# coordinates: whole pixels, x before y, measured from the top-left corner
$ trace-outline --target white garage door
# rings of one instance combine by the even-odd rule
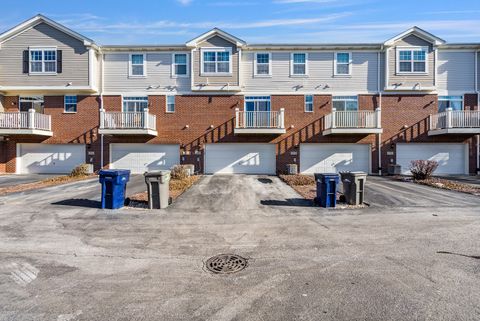
[[[73,168],[85,162],[85,145],[81,144],[48,144],[26,143],[24,144],[17,144],[18,153],[17,164],[17,173],[23,174],[32,173],[48,173],[61,174],[70,173]]]
[[[397,144],[397,164],[401,165],[402,174],[406,175],[410,175],[409,167],[412,160],[434,160],[440,164],[434,174],[434,175],[449,174],[468,174],[468,168],[467,162],[468,144],[449,144],[433,143],[429,144],[425,143],[403,143]]]
[[[208,175],[217,173],[222,174],[276,174],[276,150],[274,144],[255,144],[233,143],[224,143],[220,144],[207,144],[205,154],[205,171]]]
[[[180,164],[180,156],[179,145],[173,144],[126,144],[114,143],[110,145],[110,169],[127,169],[131,171],[131,173],[138,174],[148,171],[171,169],[174,165]]]
[[[300,144],[300,172],[304,174],[321,173],[334,173],[342,171],[363,171],[370,174],[370,145],[366,144]]]

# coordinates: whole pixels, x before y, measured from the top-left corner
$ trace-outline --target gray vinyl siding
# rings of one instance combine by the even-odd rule
[[[388,86],[392,86],[397,83],[402,83],[402,88],[410,88],[419,83],[421,87],[434,87],[434,75],[435,61],[432,45],[426,41],[413,35],[410,35],[396,42],[394,47],[389,49],[389,82]],[[428,73],[423,74],[398,75],[396,69],[397,51],[397,47],[407,47],[410,46],[420,46],[429,48],[427,55]]]
[[[227,84],[234,86],[239,86],[239,52],[236,46],[230,42],[218,36],[215,36],[198,44],[198,49],[194,52],[193,69],[194,81],[194,85],[203,84],[208,83],[213,85],[222,84]],[[232,48],[232,68],[230,76],[201,76],[201,52],[200,48],[204,47],[211,47]]]
[[[449,51],[442,51],[440,50],[438,54],[438,66],[437,73],[438,77],[437,88],[439,92],[455,92],[460,93],[471,92],[475,91],[475,69],[471,67],[475,65],[475,52]]]
[[[146,92],[189,92],[191,89],[191,82],[190,77],[173,78],[171,74],[172,52],[156,52],[146,54],[147,68],[147,74],[146,78],[129,78],[129,53],[105,53],[104,70],[105,92]],[[152,85],[154,88],[147,88]]]
[[[291,52],[271,52],[272,66],[272,76],[267,78],[261,77],[254,77],[254,52],[243,52],[242,63],[242,84],[246,93],[270,93],[281,92],[292,93],[296,92],[303,93],[326,94],[342,92],[349,93],[375,93],[378,89],[377,79],[378,75],[378,54],[375,52],[368,52],[356,51],[352,52],[352,73],[351,77],[344,77],[334,76],[334,52],[308,52],[308,72],[309,76],[305,78],[290,77],[290,62]],[[327,84],[329,88],[324,88]]]
[[[83,42],[64,33],[44,23],[41,23],[26,31],[3,43],[0,49],[0,85],[5,86],[64,86],[71,81],[73,86],[88,86],[88,51]],[[56,46],[58,50],[62,50],[63,69],[61,74],[54,75],[31,75],[23,73],[23,51],[28,50],[29,46]]]

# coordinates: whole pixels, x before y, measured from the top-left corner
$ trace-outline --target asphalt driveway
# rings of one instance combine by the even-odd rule
[[[480,211],[480,199],[454,193],[440,194],[438,198],[457,196],[465,202],[447,205],[445,200],[436,205],[432,199],[406,201],[414,195],[435,195],[439,190],[427,188],[415,194],[416,187],[393,184],[380,178],[371,180],[369,202],[379,202],[363,210],[328,210],[306,207],[295,192],[274,177],[242,176],[207,176],[185,194],[170,209],[153,211],[128,209],[105,211],[90,207],[54,205],[78,189],[82,198],[90,195],[89,189],[81,185],[69,188],[65,196],[49,196],[44,202],[31,196],[32,202],[19,202],[17,196],[3,199],[0,212],[0,320],[303,320],[478,320],[480,296]],[[235,253],[248,258],[248,267],[239,273],[226,276],[212,275],[204,270],[203,261],[219,253]],[[400,203],[386,206],[387,197],[381,193],[384,183],[392,200]]]
[[[0,187],[6,187],[13,186],[21,184],[30,183],[41,181],[50,178],[58,176],[57,174],[28,174],[22,175],[24,174],[20,175],[0,175]]]

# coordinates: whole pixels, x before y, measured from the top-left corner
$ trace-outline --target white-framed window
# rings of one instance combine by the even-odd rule
[[[19,108],[20,112],[27,112],[31,109],[33,109],[38,113],[43,113],[44,111],[44,97],[42,96],[29,96],[31,97],[20,96],[19,99]]]
[[[57,74],[57,51],[56,47],[47,47],[43,48],[37,47],[29,47],[29,74]]]
[[[138,77],[139,78],[146,77],[146,55],[141,53],[131,53],[129,56],[129,77],[134,78]]]
[[[314,96],[312,95],[305,95],[305,112],[313,112],[313,102]]]
[[[401,74],[404,73],[419,73],[426,74],[428,69],[427,62],[427,56],[428,48],[420,47],[397,47],[397,73]]]
[[[463,96],[439,96],[438,99],[438,111],[441,112],[445,112],[447,108],[450,108],[455,111],[459,111],[463,110],[464,106],[463,105]]]
[[[175,77],[188,77],[189,73],[189,57],[187,53],[173,53],[172,56],[172,75]]]
[[[336,52],[335,55],[335,64],[334,75],[342,76],[346,76],[351,75],[352,67],[351,69],[352,61],[352,54],[349,52]]]
[[[136,113],[143,112],[145,108],[146,110],[148,107],[148,96],[134,96],[136,97],[130,96],[132,97],[123,97],[123,112],[138,112]]]
[[[175,96],[173,95],[167,95],[166,98],[166,112],[169,113],[174,113],[175,111]]]
[[[358,97],[356,96],[333,96],[332,100],[333,104],[333,108],[335,108],[337,112],[338,111],[357,111],[358,109]]]
[[[271,74],[271,54],[269,53],[255,53],[254,71],[254,75],[259,77],[266,76],[270,76]]]
[[[308,54],[306,53],[292,53],[291,56],[291,75],[294,76],[307,76],[308,74]]]
[[[208,75],[230,75],[232,72],[232,48],[201,48],[201,73]]]
[[[67,113],[76,113],[77,111],[77,96],[71,95],[67,95],[69,96],[64,96],[64,112]]]

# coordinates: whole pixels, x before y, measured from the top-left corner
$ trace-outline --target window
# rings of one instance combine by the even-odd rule
[[[148,107],[148,97],[123,97],[123,112],[143,112],[145,108],[146,110]]]
[[[293,53],[291,56],[291,75],[298,75],[303,76],[307,75],[307,62],[308,58],[306,53]]]
[[[144,54],[130,54],[130,59],[129,63],[130,63],[129,73],[129,77],[145,77],[146,75],[146,69],[145,64],[146,60]]]
[[[256,53],[255,56],[255,67],[254,71],[256,76],[267,76],[271,75],[271,57],[270,53]]]
[[[245,99],[245,114],[244,112],[245,126],[248,127],[270,127],[271,123],[271,100],[270,96],[246,96]]]
[[[445,112],[447,108],[450,108],[455,111],[459,111],[463,110],[463,97],[461,96],[439,96],[438,99],[439,102],[438,107],[438,111],[441,112]]]
[[[36,74],[42,74],[40,73],[49,74],[55,74],[57,71],[57,53],[56,48],[30,48],[29,51],[30,62],[29,65],[29,73]]]
[[[69,113],[73,113],[77,112],[77,96],[65,96],[64,99],[64,112]]]
[[[335,75],[350,75],[351,73],[351,54],[347,52],[339,52],[335,54]]]
[[[313,95],[305,95],[305,112],[313,112]]]
[[[175,96],[171,95],[169,96],[165,96],[167,97],[166,112],[171,113],[175,112]]]
[[[33,109],[38,113],[43,113],[44,109],[44,97],[42,96],[36,96],[34,97],[20,97],[19,100],[20,108],[20,112],[27,112],[31,109]]]
[[[427,49],[423,48],[410,48],[405,49],[397,48],[397,73],[427,73]]]
[[[176,53],[172,55],[172,62],[173,60],[172,69],[172,74],[175,76],[182,77],[188,76],[188,55],[184,53]]]
[[[231,48],[207,48],[202,50],[202,74],[231,74]]]
[[[358,101],[357,96],[334,96],[332,100],[333,100],[333,108],[335,108],[337,112],[338,111],[357,111],[358,109]]]

